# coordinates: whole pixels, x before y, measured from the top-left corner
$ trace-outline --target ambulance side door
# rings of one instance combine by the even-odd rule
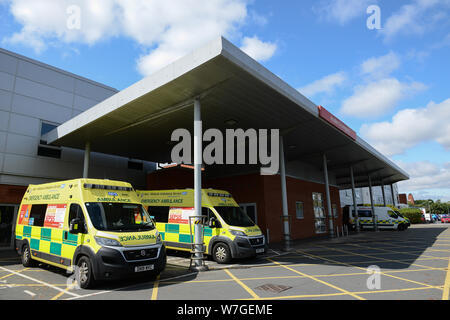
[[[78,203],[70,203],[69,205],[67,217],[63,233],[62,246],[62,255],[66,258],[72,260],[75,252],[78,246],[83,244],[85,236],[88,230],[87,229],[86,222],[81,205]],[[79,224],[78,228],[80,228],[79,233],[72,233],[69,231],[70,227],[70,223],[76,218],[80,219],[81,223]]]

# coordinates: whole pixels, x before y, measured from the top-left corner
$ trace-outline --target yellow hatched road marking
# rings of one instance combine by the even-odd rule
[[[426,269],[432,270],[436,269],[436,268],[418,264],[414,263],[410,263],[402,261],[403,260],[388,259],[381,257],[377,259],[382,261],[380,262],[393,262],[415,266],[423,268],[428,268]],[[370,254],[366,254],[356,253],[343,249],[340,249],[334,248],[332,249],[340,252],[344,252],[351,253],[356,256],[361,256],[369,258],[374,258],[374,256]],[[426,257],[435,259],[437,257]],[[415,258],[414,261],[416,260]]]
[[[247,286],[239,279],[231,273],[228,269],[224,269],[225,272],[234,280],[243,288],[255,299],[260,299],[260,297],[252,290]]]
[[[8,274],[4,276],[0,277],[0,280],[9,277],[16,275],[17,274],[11,273]],[[28,270],[30,268],[26,268],[18,271],[15,271],[18,273],[23,272]]]
[[[235,280],[233,279],[210,279],[206,280],[201,280],[179,281],[164,281],[164,283],[172,284],[185,283],[203,283],[218,282],[216,283],[225,282],[230,282]],[[305,278],[306,276],[299,275],[297,276],[289,276],[267,277],[257,277],[243,278],[239,278],[239,280],[244,281],[266,280],[281,279],[294,279]],[[318,278],[329,277],[340,277],[360,275],[367,275],[367,272],[356,272],[354,273],[332,274],[326,274],[310,275]],[[414,269],[412,270],[400,270],[386,271],[383,273],[398,273],[417,272],[426,271],[430,269]],[[437,270],[445,272],[448,268],[438,268]],[[294,264],[289,266],[295,266]]]
[[[160,279],[160,275],[158,275],[153,285],[151,300],[157,300],[158,290]]]
[[[413,291],[424,290],[437,289],[441,289],[441,287],[437,286],[433,286],[431,287],[425,287],[411,288],[401,289],[379,290],[367,291],[355,292],[351,292],[352,294],[359,295],[365,294],[388,293],[398,292]],[[274,297],[269,297],[259,298],[262,300],[276,300],[287,299],[310,298],[328,297],[335,296],[341,296],[348,295],[345,293],[334,293],[332,294],[327,294],[305,295],[296,295],[292,296]],[[245,299],[248,300],[250,299]]]
[[[306,274],[286,266],[279,264],[283,267],[291,271],[311,279],[318,282],[335,289],[348,295],[350,295],[360,300],[365,300],[365,299],[344,289],[338,287],[334,285],[324,281],[316,278],[317,277],[311,276]],[[275,263],[279,263],[269,259],[268,260],[273,262]]]
[[[364,249],[366,248],[374,250],[378,250],[381,251],[395,254],[399,254],[414,255],[413,253],[396,251],[387,249],[378,248],[370,247],[366,247],[361,245],[355,244],[351,244],[349,245]],[[423,255],[420,256],[427,258],[432,258],[448,260],[446,258],[430,256],[421,254]],[[375,254],[368,254],[372,256]],[[419,252],[424,252],[422,251],[416,251]]]
[[[12,270],[10,270],[1,266],[0,265],[0,270],[6,271],[8,272],[35,282],[45,285],[47,287],[52,288],[60,292],[63,291],[65,292],[65,290],[45,282],[20,273]],[[75,297],[80,297],[80,295],[67,291],[66,293]]]
[[[419,282],[395,276],[382,272],[380,272],[380,274],[397,279],[425,286],[429,287],[433,287],[433,286]],[[326,258],[322,258],[323,260],[327,260],[331,262],[339,264],[354,267],[363,270],[367,270],[367,269],[354,265],[347,263],[337,261]],[[344,250],[342,250],[334,248],[334,250],[342,251],[346,251]],[[358,254],[354,254],[357,255],[364,256],[366,255]],[[434,268],[428,268],[427,269],[431,270]],[[296,251],[300,251],[300,252],[302,251],[298,250]],[[365,257],[369,257],[371,256],[367,256]],[[388,262],[390,262],[389,259]]]

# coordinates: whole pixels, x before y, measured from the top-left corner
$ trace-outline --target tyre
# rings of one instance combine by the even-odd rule
[[[232,258],[231,256],[231,252],[228,246],[224,243],[217,243],[216,245],[215,243],[212,253],[213,260],[220,264],[226,264],[230,262]]]
[[[95,284],[95,278],[94,280],[92,265],[88,257],[84,256],[82,256],[78,261],[77,263],[76,276],[77,281],[80,287],[84,289],[92,288]]]
[[[36,265],[36,263],[32,258],[31,252],[28,244],[25,244],[22,250],[21,260],[24,267],[32,267]]]

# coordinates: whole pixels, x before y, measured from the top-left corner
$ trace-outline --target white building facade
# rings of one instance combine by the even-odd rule
[[[0,49],[0,248],[11,246],[13,220],[24,191],[29,184],[37,184],[82,177],[84,150],[48,146],[42,135],[93,106],[118,92],[117,90],[104,85],[5,50]],[[146,186],[146,174],[156,168],[153,163],[92,152],[90,160],[89,178],[103,178],[128,181],[137,189]]]

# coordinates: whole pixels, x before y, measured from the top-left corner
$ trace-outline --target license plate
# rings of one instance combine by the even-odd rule
[[[143,266],[139,266],[135,267],[135,272],[141,272],[150,271],[154,269],[154,265],[147,265]]]
[[[257,253],[262,253],[266,250],[263,248],[259,248],[261,249],[256,249],[256,253],[259,254]]]

